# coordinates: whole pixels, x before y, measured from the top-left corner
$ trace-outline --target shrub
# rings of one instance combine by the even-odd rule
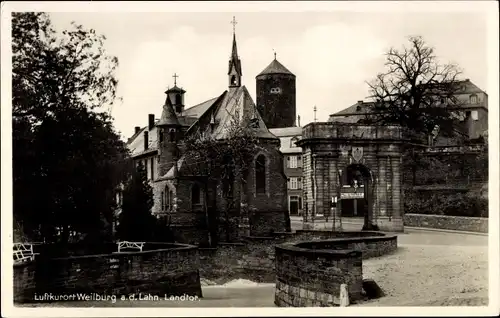
[[[409,192],[405,194],[405,213],[414,214],[423,214],[440,215],[453,216],[476,217],[488,217],[488,200],[481,197],[470,197],[460,193],[446,194],[432,194],[428,197],[418,193],[409,191]]]

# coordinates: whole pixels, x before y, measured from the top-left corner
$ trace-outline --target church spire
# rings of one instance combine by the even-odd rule
[[[233,25],[233,36],[232,51],[231,56],[229,62],[228,72],[229,80],[229,87],[237,87],[241,86],[241,76],[242,78],[241,62],[238,56],[237,49],[235,30],[235,26],[237,23],[234,16],[231,22]]]

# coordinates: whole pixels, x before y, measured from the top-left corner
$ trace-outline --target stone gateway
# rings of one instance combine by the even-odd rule
[[[405,141],[403,128],[398,126],[377,126],[371,125],[315,122],[307,125],[303,129],[302,139],[297,143],[303,148],[304,172],[304,192],[305,200],[310,208],[311,220],[318,215],[330,215],[333,209],[333,219],[340,220],[340,216],[364,216],[364,224],[363,229],[399,232],[403,231],[403,198],[401,173],[402,157],[402,148]],[[337,201],[335,209],[331,207],[335,197]]]

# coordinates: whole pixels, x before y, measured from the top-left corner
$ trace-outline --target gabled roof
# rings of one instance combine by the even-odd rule
[[[231,88],[227,93],[215,112],[215,119],[217,126],[212,135],[217,139],[224,139],[228,137],[229,129],[235,120],[239,121],[241,125],[249,126],[252,119],[257,124],[253,130],[257,137],[269,139],[279,139],[269,131],[261,117],[248,91],[244,85],[243,87]]]
[[[295,76],[292,72],[291,72],[284,66],[278,61],[275,58],[262,72],[257,75],[257,77],[262,75],[273,74],[287,74]]]

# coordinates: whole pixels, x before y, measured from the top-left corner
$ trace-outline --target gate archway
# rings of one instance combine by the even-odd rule
[[[349,203],[343,203],[343,200],[353,200],[348,197],[363,199],[355,203],[364,203],[366,207],[361,208],[362,213],[364,230],[377,230],[397,232],[403,231],[403,196],[401,182],[402,147],[405,141],[402,126],[382,126],[355,124],[333,123],[316,123],[307,124],[303,129],[302,139],[297,144],[303,148],[303,167],[304,193],[309,194],[304,199],[310,208],[313,215],[322,214],[326,215],[330,213],[332,199],[336,197],[341,201],[337,205],[335,212],[338,216],[342,215],[342,208],[346,208]],[[357,188],[352,183],[356,180]]]

